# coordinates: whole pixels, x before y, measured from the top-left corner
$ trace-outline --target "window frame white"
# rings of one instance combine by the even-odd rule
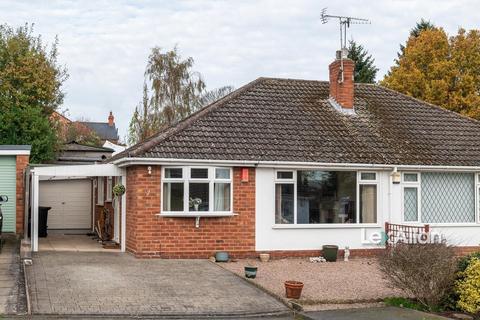
[[[421,212],[421,172],[402,172],[401,175],[401,219],[402,223],[409,224],[416,224],[421,223],[422,219]],[[405,198],[405,188],[417,188],[417,221],[405,221],[405,206],[404,202]],[[417,181],[405,181],[405,174],[416,174],[417,178]]]
[[[273,201],[274,205],[274,212],[273,216],[274,222],[276,225],[285,225],[290,226],[297,225],[297,170],[289,170],[277,169],[279,170],[275,170],[274,189],[274,193],[273,191],[274,197]],[[276,186],[280,184],[280,185],[285,184],[289,184],[293,185],[294,189],[294,199],[293,204],[294,208],[293,213],[294,211],[294,219],[293,223],[284,224],[276,224],[275,217],[276,213],[276,207],[275,209],[276,201]],[[278,172],[290,172],[292,173],[292,177],[291,179],[285,178],[278,178]]]
[[[480,173],[476,173],[478,174],[475,174],[475,192],[474,196],[475,204],[475,224],[480,224],[480,203],[479,205],[480,197]]]
[[[229,216],[234,215],[233,210],[233,191],[234,187],[233,182],[233,167],[211,166],[200,166],[166,166],[162,167],[161,178],[161,193],[160,216],[181,217],[191,217],[214,216]],[[209,211],[189,211],[189,187],[190,183],[209,183]],[[183,183],[184,188],[183,203],[183,211],[170,211],[164,210],[163,204],[164,186],[165,182],[172,183]],[[222,211],[214,210],[214,189],[215,183],[230,183],[230,210],[226,211]],[[196,169],[208,169],[208,178],[191,178],[191,168]],[[165,178],[165,169],[182,169],[182,178]],[[216,178],[216,168],[229,169],[229,179]]]
[[[380,227],[380,193],[379,172],[375,171],[340,170],[318,169],[276,169],[274,172],[274,184],[273,201],[274,205],[273,218],[273,228],[333,228],[342,227],[346,228],[351,227]],[[356,223],[330,223],[308,224],[297,224],[297,171],[311,171],[333,171],[337,172],[341,171],[356,172],[356,202],[355,206],[356,214]],[[276,184],[294,184],[294,223],[282,224],[277,224],[275,220],[276,203],[275,194]],[[375,223],[360,223],[360,185],[376,185],[376,205],[377,211]],[[278,172],[293,172],[293,179],[278,179]],[[361,180],[361,173],[375,173],[375,180]]]
[[[378,180],[379,175],[377,172],[369,171],[359,171],[357,172],[356,191],[356,224],[361,224],[359,225],[368,224],[378,224],[379,222],[379,185]],[[376,211],[377,209],[376,216],[376,222],[372,223],[361,223],[360,220],[360,200],[361,202],[360,187],[362,185],[375,185],[376,187]],[[371,180],[362,180],[361,177],[362,173],[374,173],[375,175],[375,179]]]
[[[104,181],[104,177],[97,177],[97,205],[104,205],[105,200],[104,189],[105,188]]]
[[[105,201],[107,202],[111,202],[113,197],[112,198],[113,190],[113,177],[109,176],[107,178],[106,190]]]

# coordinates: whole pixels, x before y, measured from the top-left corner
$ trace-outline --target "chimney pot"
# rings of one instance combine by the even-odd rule
[[[112,111],[110,111],[108,118],[108,124],[111,128],[114,124],[114,117]]]

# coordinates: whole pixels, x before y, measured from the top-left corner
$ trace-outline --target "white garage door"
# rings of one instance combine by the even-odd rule
[[[52,181],[41,181],[40,184],[39,200],[40,206],[44,206],[53,208],[49,211],[48,218],[48,229],[87,229],[91,228],[91,184],[90,180],[56,180]]]

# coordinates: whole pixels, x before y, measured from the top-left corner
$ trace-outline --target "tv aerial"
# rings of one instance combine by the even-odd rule
[[[347,28],[349,28],[351,24],[371,24],[371,21],[367,19],[355,17],[333,15],[327,14],[327,8],[323,8],[321,12],[321,20],[322,24],[326,24],[330,19],[338,19],[340,28],[340,40],[341,50],[346,49],[347,45]]]
[[[337,53],[337,59],[341,61],[339,73],[338,83],[344,83],[344,65],[343,60],[347,57],[348,53],[347,46],[347,28],[349,28],[351,24],[371,24],[370,20],[362,18],[346,16],[342,16],[334,15],[327,14],[327,8],[323,8],[321,11],[321,20],[322,24],[326,24],[330,19],[338,19],[339,23],[340,31],[340,49]]]

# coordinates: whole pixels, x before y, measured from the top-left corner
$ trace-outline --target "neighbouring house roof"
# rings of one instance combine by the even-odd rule
[[[115,141],[119,140],[118,131],[114,123],[111,127],[108,123],[104,122],[79,122],[81,123],[89,128],[95,132],[101,140],[113,140]]]
[[[109,158],[115,150],[109,148],[85,145],[73,141],[63,145],[61,150],[54,161],[51,163],[60,164],[81,164],[90,163],[101,162]]]
[[[302,162],[410,165],[480,166],[480,122],[377,85],[365,84],[355,84],[355,115],[348,115],[337,111],[329,102],[329,83],[325,81],[315,81],[267,78],[259,78],[171,127],[113,157],[110,161],[124,157],[152,158],[277,161]]]
[[[111,148],[103,147],[92,146],[88,145],[80,144],[74,141],[71,142],[63,145],[62,147],[62,151],[73,151],[94,152],[109,152],[111,153],[115,151]]]
[[[104,142],[103,147],[112,149],[113,151],[112,156],[117,154],[125,150],[126,148],[125,146],[113,143],[107,140],[107,141]]]

